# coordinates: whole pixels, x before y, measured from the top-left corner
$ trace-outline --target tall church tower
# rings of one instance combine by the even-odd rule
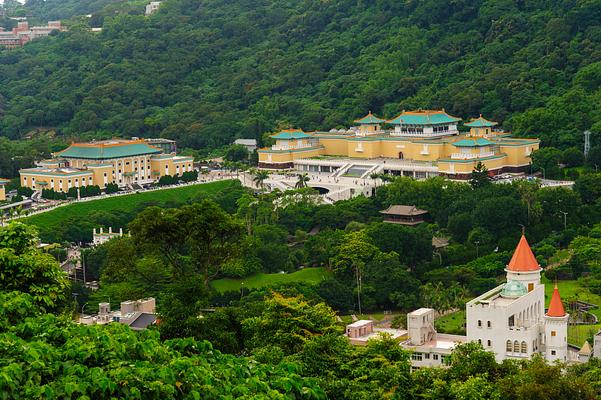
[[[545,316],[545,357],[547,361],[551,362],[556,360],[567,361],[568,346],[567,345],[567,331],[569,315],[565,312],[557,286],[555,286],[548,310]]]
[[[507,274],[507,281],[517,281],[523,284],[527,289],[530,292],[540,285],[541,271],[542,269],[538,263],[524,235],[523,234],[510,261],[505,270]]]

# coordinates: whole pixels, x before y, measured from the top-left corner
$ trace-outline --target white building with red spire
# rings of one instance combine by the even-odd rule
[[[545,289],[540,280],[542,269],[538,263],[524,235],[523,234],[506,269],[507,282],[466,303],[466,326],[468,340],[480,342],[485,349],[494,352],[497,360],[501,361],[508,358],[519,359],[527,359],[536,353],[543,354],[548,361],[568,361],[567,327],[569,315],[564,310],[558,290],[555,288],[548,312],[545,315]]]
[[[434,327],[435,310],[431,309],[419,309],[407,315],[407,339],[401,342],[401,346],[412,351],[411,360],[413,370],[425,367],[434,367],[447,365],[451,352],[457,344],[473,341],[478,342],[487,350],[494,353],[497,361],[508,359],[529,359],[535,354],[540,354],[548,361],[579,362],[578,352],[568,350],[567,331],[569,316],[564,309],[558,289],[555,287],[547,312],[545,314],[545,285],[540,282],[542,269],[536,259],[524,235],[523,234],[506,269],[507,282],[466,303],[466,324],[467,336],[451,335],[437,333]],[[356,341],[358,336],[347,335]],[[599,343],[601,349],[601,331]]]

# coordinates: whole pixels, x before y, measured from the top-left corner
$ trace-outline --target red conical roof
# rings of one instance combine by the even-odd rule
[[[523,234],[507,267],[508,270],[516,272],[523,272],[538,271],[540,267],[524,235]]]
[[[550,317],[563,317],[566,315],[557,286],[555,286],[551,299],[548,310],[546,315]]]

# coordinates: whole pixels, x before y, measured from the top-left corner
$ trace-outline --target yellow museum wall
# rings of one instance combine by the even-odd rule
[[[532,144],[520,146],[500,146],[501,152],[507,154],[507,164],[512,166],[521,165],[527,165],[530,161],[529,153],[536,150],[539,148],[539,144],[537,142],[536,144]]]

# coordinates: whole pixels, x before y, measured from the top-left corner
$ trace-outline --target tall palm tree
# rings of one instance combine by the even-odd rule
[[[268,172],[260,170],[255,173],[253,180],[253,182],[258,186],[256,187],[264,188],[264,182],[269,176]]]
[[[307,184],[310,180],[307,173],[303,173],[305,174],[299,174],[297,175],[298,179],[295,185],[295,188],[298,189],[304,188],[308,186]]]
[[[380,177],[380,174],[375,172],[374,172],[369,175],[369,176],[374,182],[376,189],[377,187],[377,181]]]

